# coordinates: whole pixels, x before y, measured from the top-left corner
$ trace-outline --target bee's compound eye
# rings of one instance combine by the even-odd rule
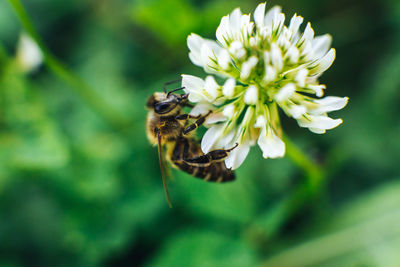
[[[169,112],[172,108],[172,104],[170,103],[160,102],[155,105],[154,109],[156,113],[163,114]]]

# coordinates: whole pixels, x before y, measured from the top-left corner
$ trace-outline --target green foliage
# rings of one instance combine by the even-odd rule
[[[15,48],[21,28],[10,4],[18,0],[0,1],[0,219],[0,266],[259,266],[389,266],[399,264],[400,234],[397,225],[399,220],[400,130],[399,112],[400,62],[399,5],[395,0],[369,1],[354,0],[344,3],[328,1],[301,1],[272,2],[284,6],[285,11],[296,11],[312,22],[317,34],[332,33],[337,55],[336,62],[321,80],[328,87],[327,94],[350,96],[349,106],[334,115],[343,118],[344,124],[324,135],[316,135],[299,128],[291,119],[283,119],[283,127],[292,144],[284,159],[264,160],[259,150],[253,149],[243,165],[237,171],[237,181],[228,185],[206,183],[174,169],[169,186],[174,208],[169,209],[163,192],[156,149],[147,143],[145,129],[146,112],[144,104],[149,96],[167,81],[176,79],[180,73],[199,74],[202,70],[193,66],[187,58],[186,37],[191,31],[212,38],[221,17],[238,5],[248,13],[257,5],[257,1],[186,1],[182,0],[122,1],[22,1],[46,48],[46,63],[34,73],[22,73],[15,61]]]

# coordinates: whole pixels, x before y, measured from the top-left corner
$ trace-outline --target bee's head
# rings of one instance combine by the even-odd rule
[[[186,94],[181,95],[170,93],[166,93],[156,92],[156,93],[149,97],[149,98],[147,102],[147,106],[149,109],[153,109],[155,113],[160,114],[165,114],[169,113],[174,110],[178,107],[181,108],[183,104],[187,102],[187,99],[188,95]]]

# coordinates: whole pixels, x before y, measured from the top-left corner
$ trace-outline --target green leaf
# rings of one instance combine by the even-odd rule
[[[360,266],[394,266],[400,262],[400,229],[399,225],[400,217],[400,183],[397,181],[386,185],[360,197],[347,205],[340,211],[332,214],[332,217],[324,218],[321,222],[319,234],[313,238],[308,240],[303,240],[298,245],[290,247],[273,256],[266,261],[263,266]]]

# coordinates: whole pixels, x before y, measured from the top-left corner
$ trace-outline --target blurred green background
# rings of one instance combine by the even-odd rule
[[[259,1],[197,0],[78,0],[62,1],[38,0],[22,2],[45,46],[55,57],[49,56],[45,64],[32,74],[23,73],[15,62],[16,47],[22,28],[10,3],[16,0],[0,1],[0,266],[400,266],[400,52],[400,2],[396,0],[308,0],[269,1],[268,5],[280,4],[288,19],[296,12],[312,23],[317,34],[331,33],[337,53],[335,64],[321,77],[321,82],[328,84],[327,95],[350,96],[348,107],[331,115],[343,118],[344,124],[324,135],[316,135],[298,127],[293,119],[283,118],[283,128],[295,145],[284,159],[264,160],[258,148],[253,149],[245,162],[237,171],[237,182],[220,185],[205,182],[178,171],[173,171],[170,187],[174,209],[168,208],[162,186],[156,149],[148,144],[145,133],[145,100],[155,91],[160,91],[163,83],[178,78],[181,73],[205,76],[202,69],[194,66],[189,62],[186,38],[191,31],[212,39],[221,17],[239,6],[246,14],[254,10]],[[314,163],[306,165],[293,159],[298,153],[298,149],[303,150]]]

